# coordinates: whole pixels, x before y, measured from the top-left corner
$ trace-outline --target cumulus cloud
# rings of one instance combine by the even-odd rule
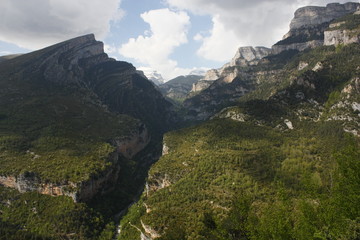
[[[295,10],[300,7],[310,5],[324,6],[328,3],[334,2],[334,0],[296,0],[292,1],[286,0],[275,0],[271,1],[263,0],[224,0],[220,1],[216,0],[165,0],[171,8],[190,11],[195,14],[200,15],[208,15],[212,16],[213,22],[213,26],[209,33],[209,37],[203,37],[203,34],[197,34],[194,39],[202,41],[202,45],[197,53],[204,58],[210,60],[220,61],[226,59],[230,59],[234,54],[234,46],[238,47],[251,45],[254,46],[265,46],[269,47],[279,40],[289,30],[289,24]],[[349,0],[340,0],[341,4]]]
[[[60,41],[90,33],[94,33],[98,39],[103,39],[109,31],[109,22],[120,20],[124,13],[119,7],[121,0],[73,0],[69,1],[59,0],[0,0],[0,14],[1,18],[0,25],[0,40],[7,42],[13,43],[21,47],[32,49],[42,48]]]
[[[176,61],[170,59],[170,56],[173,52],[175,48],[188,42],[187,35],[188,29],[190,25],[190,18],[187,13],[180,11],[174,12],[166,8],[162,9],[152,10],[141,14],[141,18],[150,25],[150,29],[136,38],[132,38],[120,47],[119,53],[125,57],[134,59],[140,63],[157,70],[162,74],[165,79],[169,79],[176,76],[188,73],[190,69],[185,69],[179,68]]]
[[[220,61],[225,61],[229,60],[229,56],[228,52],[234,53],[239,45],[239,40],[235,33],[232,29],[226,29],[222,22],[219,20],[219,16],[217,15],[212,18],[213,26],[212,30],[210,32],[210,36],[205,36],[199,33],[194,38],[194,40],[202,42],[202,46],[198,49],[197,54],[207,59],[214,59]]]

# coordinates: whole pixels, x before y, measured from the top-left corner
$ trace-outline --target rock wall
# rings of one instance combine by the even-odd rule
[[[356,32],[349,30],[335,30],[333,31],[326,31],[324,34],[324,45],[335,45],[343,44],[345,45],[353,43],[360,43],[360,34],[353,34]]]
[[[292,20],[290,24],[290,29],[297,29],[306,26],[312,26],[322,24],[328,22],[332,20],[357,11],[357,10],[360,5],[360,3],[350,2],[343,4],[335,3],[331,3],[323,7],[308,6],[306,7],[300,8],[296,11]]]
[[[320,7],[310,6],[301,8],[296,11],[290,25],[290,29],[288,33],[284,35],[283,39],[275,44],[272,48],[272,54],[278,54],[283,51],[288,50],[295,50],[302,51],[308,48],[313,48],[324,45],[324,38],[329,39],[334,36],[329,36],[325,37],[324,34],[325,30],[329,27],[330,22],[345,15],[353,13],[360,7],[360,3],[354,3],[350,2],[345,4],[333,3],[329,4],[325,7]],[[339,35],[339,33],[333,33],[333,34]]]
[[[16,189],[22,193],[32,191],[36,191],[42,194],[53,196],[68,196],[72,198],[74,202],[80,202],[87,201],[93,198],[96,194],[100,193],[104,193],[112,189],[115,183],[118,178],[120,167],[117,161],[117,153],[112,156],[116,158],[116,162],[110,167],[103,172],[98,174],[97,176],[92,176],[89,180],[77,183],[75,183],[65,180],[59,183],[43,182],[37,174],[32,172],[26,172],[21,174],[17,176],[0,176],[0,185]]]
[[[129,159],[131,158],[147,146],[147,145],[150,141],[150,136],[147,129],[144,124],[140,124],[137,129],[137,132],[134,132],[131,136],[123,138],[118,138],[113,140],[113,144],[117,147],[117,151],[125,157]]]
[[[199,82],[193,84],[191,91],[191,93],[194,93],[199,92],[209,87],[210,87],[210,85],[216,80],[202,80],[198,81]]]
[[[43,56],[43,60],[39,64],[38,69],[42,71],[46,80],[59,83],[65,84],[69,82],[79,82],[84,76],[85,70],[93,65],[109,61],[114,61],[114,59],[108,58],[107,54],[104,53],[103,43],[95,40],[95,36],[92,34],[79,37],[55,45],[48,48],[50,50],[46,52],[47,56]]]
[[[258,64],[259,60],[271,54],[271,49],[264,47],[254,47],[256,48],[249,46],[245,47],[240,47],[231,61],[229,66],[245,66],[254,65]]]
[[[300,43],[295,43],[280,45],[276,45],[272,46],[272,53],[274,54],[278,54],[284,51],[289,50],[293,50],[304,51],[305,49],[318,47],[323,45],[324,44],[323,40],[311,40],[313,41],[309,41]]]

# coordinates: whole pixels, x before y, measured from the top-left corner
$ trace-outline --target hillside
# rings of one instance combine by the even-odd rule
[[[274,44],[271,49],[260,47],[240,47],[231,61],[219,69],[214,69],[207,72],[208,78],[216,81],[212,85],[191,98],[185,100],[183,106],[187,112],[186,118],[190,120],[202,120],[207,119],[226,106],[230,106],[240,98],[256,89],[263,89],[269,93],[273,93],[275,88],[283,84],[285,78],[290,78],[294,69],[286,68],[286,64],[295,56],[300,52],[325,45],[328,46],[340,44],[360,43],[358,31],[354,29],[358,24],[358,14],[354,14],[359,6],[359,3],[351,3],[341,4],[335,3],[329,4],[325,7],[315,7],[311,6],[298,9],[295,13],[290,25],[290,29],[288,33],[284,35],[283,39]],[[332,30],[331,28],[340,23],[338,22],[345,24]],[[349,30],[344,31],[345,27]]]
[[[97,239],[105,224],[111,220],[111,215],[124,208],[138,192],[137,188],[141,181],[133,179],[146,170],[155,155],[161,132],[168,128],[171,121],[171,106],[147,79],[138,74],[130,63],[114,61],[104,53],[102,43],[95,40],[94,35],[86,35],[57,44],[49,47],[0,62],[0,182],[1,236],[8,236],[8,239],[27,239],[32,235],[40,238],[61,239],[70,234],[76,239],[90,238]],[[121,186],[121,181],[134,181],[128,186],[137,187],[127,192],[111,211],[104,212],[100,203],[95,211],[87,205],[78,202],[90,202],[102,195],[121,194],[127,187]],[[146,157],[136,154],[148,146],[153,149],[150,155]],[[53,224],[59,216],[62,220],[58,228],[43,223]],[[45,195],[62,196],[55,200]],[[136,170],[140,164],[144,168],[140,171]],[[31,209],[25,203],[34,204]],[[83,215],[86,220],[78,219]],[[53,203],[57,206],[49,208]],[[29,216],[25,218],[20,215]]]
[[[145,189],[139,202],[131,207],[128,214],[122,219],[120,239],[295,239],[359,239],[360,165],[360,116],[359,112],[360,92],[360,41],[346,42],[347,36],[359,39],[357,16],[352,14],[344,16],[340,13],[331,24],[343,23],[322,28],[323,36],[321,45],[303,49],[292,49],[267,55],[253,64],[239,60],[234,66],[226,65],[220,71],[220,78],[207,89],[183,103],[188,112],[188,119],[208,119],[200,124],[164,134],[163,155],[150,170]],[[336,31],[339,27],[346,35],[334,35],[334,43],[324,47],[329,31]]]
[[[246,46],[238,48],[231,60],[220,68],[207,71],[204,77],[191,75],[178,77],[158,87],[130,63],[109,58],[104,51],[104,44],[96,40],[93,34],[78,37],[24,55],[0,57],[0,239],[13,240],[41,239],[102,240],[261,240],[276,239],[283,240],[334,239],[353,240],[360,239],[360,23],[359,15],[360,3],[333,3],[323,7],[309,6],[298,9],[295,13],[288,33],[270,48]]]

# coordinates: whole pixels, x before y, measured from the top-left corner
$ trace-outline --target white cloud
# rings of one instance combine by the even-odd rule
[[[141,14],[141,18],[150,25],[150,30],[145,31],[143,35],[141,35],[136,38],[132,38],[126,43],[121,46],[119,53],[125,57],[134,59],[140,63],[158,71],[162,74],[165,79],[170,79],[176,76],[188,73],[190,69],[185,69],[179,68],[176,61],[170,59],[170,56],[176,48],[188,42],[187,35],[190,24],[190,18],[185,12],[181,11],[174,12],[167,9],[159,9],[153,10]]]
[[[104,0],[100,1],[94,0],[73,0],[69,1],[59,0],[0,0],[0,14],[1,18],[0,25],[0,40],[7,42],[13,43],[21,47],[32,49],[37,49],[74,37],[90,33],[94,33],[98,39],[103,39],[109,31],[109,25],[110,21],[118,21],[124,13],[119,7],[122,0]]]
[[[170,7],[174,9],[187,10],[199,15],[208,15],[212,16],[213,22],[213,26],[210,32],[210,36],[206,37],[199,33],[193,38],[198,41],[202,41],[202,45],[198,51],[199,55],[206,59],[218,61],[226,59],[230,60],[235,53],[234,46],[238,47],[243,46],[265,46],[269,47],[281,39],[284,34],[288,31],[290,22],[296,9],[303,6],[312,5],[324,6],[329,3],[335,0],[296,0],[292,1],[286,0],[275,0],[271,1],[263,0],[250,0],[252,1],[243,0],[166,0]],[[341,4],[349,0],[340,0]]]
[[[210,36],[206,37],[201,35],[202,34],[197,34],[194,39],[202,42],[202,46],[198,49],[197,54],[207,59],[221,61],[226,61],[230,59],[229,53],[234,54],[239,45],[239,40],[233,30],[225,28],[221,21],[219,21],[219,16],[215,15],[212,20],[213,22],[213,27],[210,32]]]

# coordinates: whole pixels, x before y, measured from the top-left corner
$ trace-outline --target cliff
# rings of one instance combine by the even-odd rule
[[[329,27],[324,33],[324,45],[338,45],[340,44],[345,45],[353,43],[360,43],[360,15],[358,11],[354,13],[338,19],[329,25]]]
[[[230,66],[245,66],[254,65],[258,64],[259,61],[265,57],[271,54],[271,49],[264,47],[253,47],[250,46],[246,47],[240,47],[231,61],[229,65]]]
[[[353,2],[350,2],[342,4],[336,3],[331,3],[323,7],[309,6],[300,8],[296,11],[292,20],[290,24],[290,31],[293,30],[302,28],[306,26],[314,26],[329,22],[333,20],[354,12],[359,8],[360,4]]]
[[[356,12],[360,5],[359,3],[350,2],[345,4],[333,3],[329,4],[325,7],[320,7],[310,6],[301,8],[296,11],[290,25],[290,29],[288,33],[284,35],[283,39],[275,44],[272,49],[274,55],[286,50],[295,50],[302,51],[308,48],[313,48],[324,45],[324,31],[328,28],[331,21],[352,13]]]

